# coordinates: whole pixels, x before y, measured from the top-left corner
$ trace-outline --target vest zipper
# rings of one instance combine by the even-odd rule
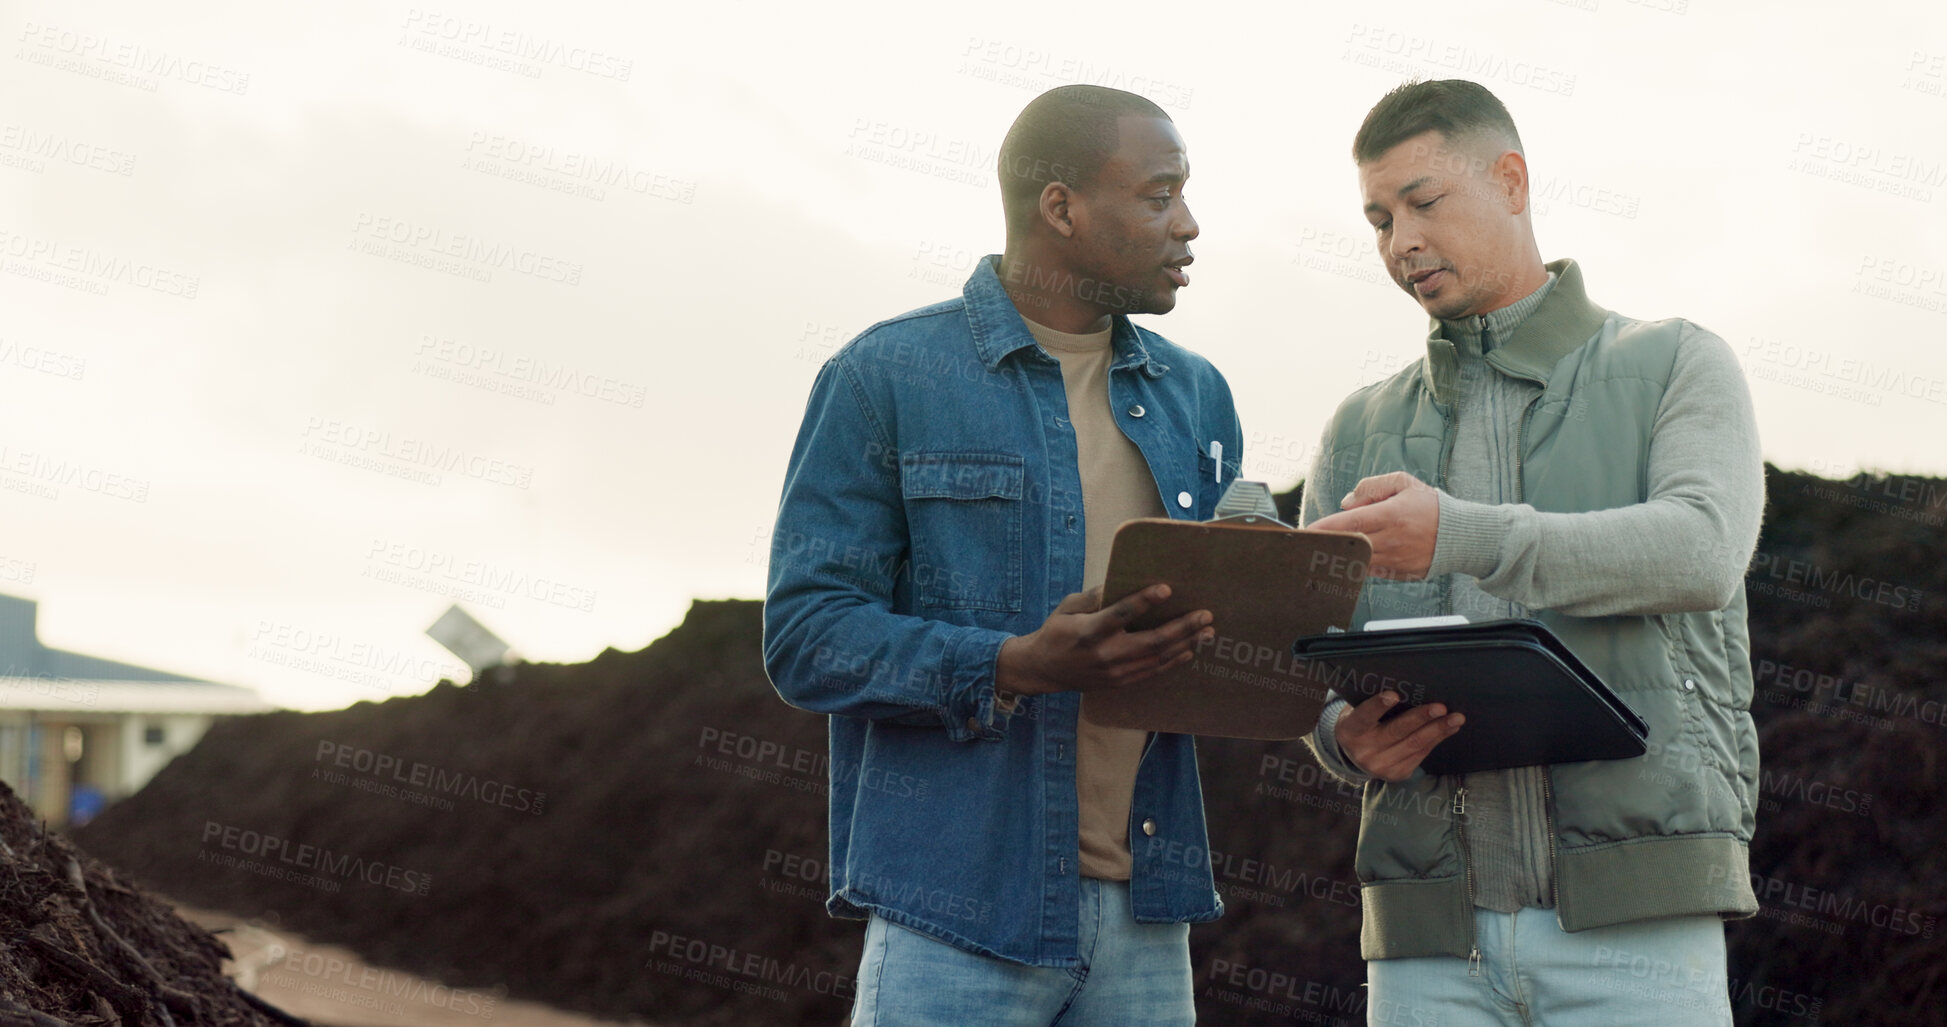
[[[1558,926],[1561,921],[1561,907],[1559,895],[1559,870],[1557,864],[1557,842],[1552,807],[1552,788],[1549,767],[1544,766],[1539,769],[1544,795],[1544,816],[1548,839],[1551,898],[1557,912]]]
[[[1467,897],[1466,921],[1470,952],[1468,973],[1471,978],[1481,976],[1480,957],[1473,910],[1475,887],[1470,848],[1467,843],[1465,824],[1465,778],[1463,774],[1458,778],[1451,809],[1454,818],[1456,839],[1462,861]],[[1446,426],[1437,474],[1439,489],[1449,493],[1449,474],[1452,451],[1457,438],[1458,400],[1457,395]],[[1440,610],[1442,614],[1452,614],[1451,575],[1443,575],[1440,584]]]
[[[1536,403],[1541,399],[1543,394],[1538,394],[1528,402],[1518,423],[1514,444],[1514,453],[1516,460],[1516,472],[1514,480],[1515,490],[1515,503],[1525,502],[1525,491],[1523,483],[1523,468],[1524,458],[1523,449],[1526,429]]]
[[[1468,907],[1469,977],[1480,977],[1482,973],[1475,921],[1472,912],[1477,894],[1470,847],[1467,841],[1465,799],[1467,789],[1463,782],[1456,789],[1451,810],[1455,817],[1456,839],[1463,865]],[[1536,402],[1540,399],[1539,395],[1528,402],[1517,425],[1514,454],[1516,459],[1515,502],[1525,502],[1522,480],[1523,448],[1526,427]],[[1449,474],[1452,450],[1457,438],[1457,401],[1454,416],[1448,419],[1438,476],[1441,491],[1449,491]],[[1552,816],[1545,806],[1553,804],[1546,799],[1549,794],[1545,767],[1543,773],[1545,803],[1544,814],[1550,841],[1551,888],[1558,888],[1558,877],[1553,871],[1555,838]],[[1443,577],[1441,589],[1441,613],[1450,615],[1453,611],[1450,575]],[[1480,327],[1483,337],[1487,334],[1486,318],[1482,317]],[[1545,389],[1546,383],[1536,381]]]
[[[1544,794],[1544,826],[1548,839],[1551,900],[1556,909],[1559,925],[1561,916],[1559,893],[1559,873],[1557,865],[1557,846],[1556,827],[1553,814],[1551,772],[1548,766],[1537,767]],[[1538,395],[1529,401],[1518,424],[1515,439],[1516,472],[1515,479],[1515,499],[1517,503],[1525,502],[1525,491],[1523,487],[1523,447],[1526,428],[1535,405],[1542,396]]]
[[[1472,911],[1475,894],[1475,887],[1470,848],[1466,840],[1465,785],[1456,788],[1451,811],[1455,817],[1456,838],[1462,859],[1468,900],[1469,977],[1481,976],[1481,959]],[[1555,828],[1552,812],[1552,789],[1546,767],[1542,769],[1541,775],[1544,792],[1544,818],[1549,840],[1550,883],[1559,922],[1560,910]],[[1528,402],[1518,423],[1513,447],[1516,462],[1515,487],[1515,503],[1525,502],[1523,478],[1525,432],[1535,405],[1542,396],[1538,395]],[[1440,489],[1449,492],[1449,469],[1452,450],[1457,436],[1457,416],[1449,416],[1437,476]],[[1444,576],[1441,587],[1441,613],[1452,613],[1451,576]],[[1540,385],[1545,393],[1546,382],[1512,374]],[[1483,316],[1480,327],[1484,336],[1486,324]]]
[[[1454,817],[1456,837],[1462,860],[1467,896],[1467,917],[1469,948],[1469,977],[1481,976],[1481,961],[1472,910],[1474,905],[1475,887],[1470,851],[1466,836],[1466,811],[1465,807],[1466,787],[1462,785],[1456,788],[1450,809]]]
[[[1451,454],[1457,438],[1457,401],[1453,406],[1454,416],[1450,416],[1446,427],[1437,475],[1439,490],[1450,494],[1449,477]],[[1441,606],[1440,613],[1445,614],[1452,614],[1451,575],[1443,575],[1440,582]]]

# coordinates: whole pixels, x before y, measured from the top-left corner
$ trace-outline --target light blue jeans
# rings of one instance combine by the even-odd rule
[[[1481,956],[1477,975],[1470,973],[1470,960],[1451,956],[1368,961],[1368,1023],[1417,1027],[1460,1027],[1545,1024],[1549,1027],[1695,1027],[1731,1025],[1723,923],[1715,916],[1648,920],[1572,933],[1561,931],[1553,909],[1524,908],[1513,915],[1475,909],[1477,945]]]
[[[1189,1027],[1195,1019],[1187,924],[1140,924],[1134,921],[1127,882],[1082,878],[1079,950],[1084,966],[1074,969],[1038,968],[974,954],[872,915],[867,930],[850,1027],[963,1027],[974,1024],[1008,1027],[1125,1027],[1132,1024]]]

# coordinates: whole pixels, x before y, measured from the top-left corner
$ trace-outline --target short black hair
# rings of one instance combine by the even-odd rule
[[[1460,79],[1406,82],[1385,94],[1366,116],[1355,137],[1352,150],[1356,164],[1371,162],[1402,142],[1428,131],[1439,131],[1448,141],[1485,128],[1503,133],[1514,151],[1523,152],[1518,132],[1507,109],[1493,93],[1477,83]]]
[[[1096,85],[1076,84],[1054,88],[1034,98],[1015,119],[999,149],[998,168],[1003,209],[1009,228],[1027,224],[1038,205],[1040,195],[1049,182],[1059,181],[1077,190],[1087,188],[1119,146],[1118,118],[1128,116],[1170,118],[1157,104],[1135,93]]]

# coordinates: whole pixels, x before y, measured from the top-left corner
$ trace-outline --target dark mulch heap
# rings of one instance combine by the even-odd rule
[[[228,949],[208,931],[180,919],[166,903],[129,882],[55,833],[48,833],[11,789],[0,783],[0,1025],[7,1027],[92,1027],[96,1025],[254,1025],[303,1024],[239,991],[220,969]]]
[[[844,1017],[861,928],[823,916],[824,721],[781,704],[761,671],[757,603],[698,602],[680,628],[638,653],[606,652],[587,665],[524,665],[507,680],[319,714],[276,714],[232,720],[78,834],[89,849],[175,897],[247,915],[270,915],[316,939],[349,945],[375,962],[598,1014],[649,1016],[681,1024],[836,1023]],[[1947,690],[1947,481],[1895,478],[1837,482],[1773,471],[1762,554],[1749,579],[1765,789],[1753,862],[1767,915],[1730,925],[1731,975],[1741,1023],[1923,1023],[1942,1002],[1947,946],[1939,937],[1947,821],[1939,809],[1943,710]],[[1364,1022],[1352,855],[1358,796],[1320,777],[1301,743],[1201,742],[1212,843],[1230,914],[1191,934],[1202,1023]],[[425,893],[347,875],[336,890],[209,862],[228,851],[211,824],[323,849],[430,879]],[[337,768],[330,748],[396,760],[400,770]],[[448,810],[361,788],[360,782],[450,798]],[[444,779],[409,780],[415,761]]]

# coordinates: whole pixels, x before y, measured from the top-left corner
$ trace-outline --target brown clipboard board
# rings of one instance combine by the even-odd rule
[[[1169,583],[1172,596],[1131,623],[1131,631],[1152,628],[1196,609],[1212,610],[1215,638],[1200,645],[1193,661],[1131,685],[1089,691],[1083,695],[1082,716],[1099,725],[1174,733],[1265,740],[1293,740],[1311,732],[1328,698],[1327,680],[1313,667],[1294,658],[1291,646],[1296,637],[1349,628],[1370,559],[1371,545],[1362,534],[1290,528],[1268,518],[1237,518],[1209,522],[1148,518],[1126,521],[1115,534],[1102,595],[1108,602],[1151,584]]]

